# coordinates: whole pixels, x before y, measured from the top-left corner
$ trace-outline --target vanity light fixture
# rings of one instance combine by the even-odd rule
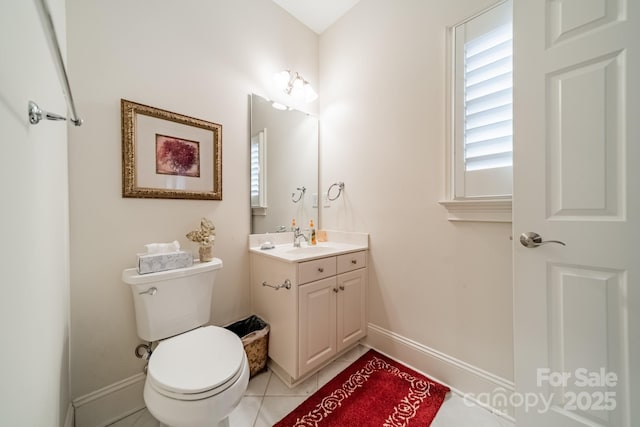
[[[289,109],[289,107],[283,104],[273,101],[271,103],[273,108],[277,109],[278,110],[284,111]]]
[[[297,72],[293,72],[289,70],[284,70],[274,75],[274,79],[278,89],[293,97],[293,98],[301,100],[307,103],[314,101],[318,98],[317,94],[308,81],[307,81]]]

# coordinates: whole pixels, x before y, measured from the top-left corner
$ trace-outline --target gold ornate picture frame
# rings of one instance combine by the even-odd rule
[[[222,164],[221,149],[222,125],[121,99],[122,150],[123,169],[122,176],[122,195],[127,198],[156,198],[181,199],[222,200]]]

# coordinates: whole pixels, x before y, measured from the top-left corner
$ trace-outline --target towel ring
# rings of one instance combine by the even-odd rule
[[[305,193],[306,191],[306,189],[303,185],[302,187],[298,187],[296,190],[300,192],[297,198],[296,199],[296,194],[294,191],[291,195],[291,198],[294,203],[296,203],[300,201]]]
[[[327,196],[328,200],[333,201],[337,200],[340,197],[341,193],[344,189],[344,183],[342,182],[336,182],[330,186],[327,192]],[[338,191],[337,195],[333,198],[329,195],[333,187],[335,187],[336,186],[338,187]]]

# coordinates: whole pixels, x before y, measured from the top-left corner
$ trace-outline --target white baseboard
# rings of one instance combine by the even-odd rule
[[[500,416],[513,421],[514,412],[511,406],[496,408],[491,406],[491,402],[496,400],[496,396],[505,396],[508,402],[515,389],[513,382],[419,343],[373,324],[368,323],[368,334],[363,343],[390,357],[397,360],[435,380],[449,386],[454,393],[459,395],[471,403],[477,404]]]
[[[74,427],[74,408],[72,404],[69,404],[66,414],[64,425],[64,427]]]
[[[145,407],[143,396],[143,390],[146,376],[141,373],[128,378],[78,398],[73,401],[73,405],[75,410],[75,427],[103,427],[115,422]]]

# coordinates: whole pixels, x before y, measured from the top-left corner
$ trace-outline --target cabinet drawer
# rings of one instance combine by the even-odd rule
[[[330,257],[299,263],[299,285],[325,278],[331,276],[336,275],[336,257]]]
[[[359,251],[361,252],[356,252],[340,255],[337,258],[337,273],[339,274],[357,269],[366,267],[366,251]]]

